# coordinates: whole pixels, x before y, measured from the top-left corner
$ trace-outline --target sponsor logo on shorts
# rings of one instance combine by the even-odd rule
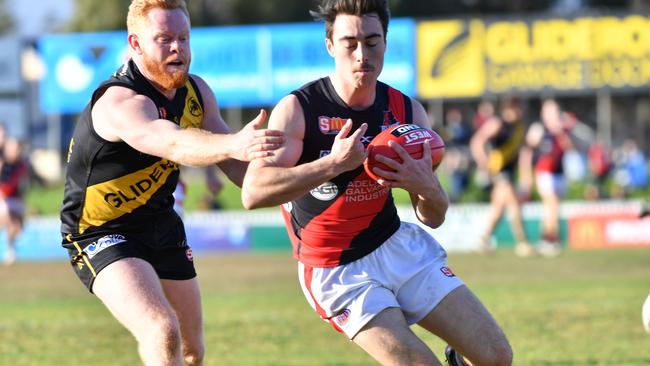
[[[319,155],[320,158],[324,157],[330,154],[331,152],[331,150],[320,150]]]
[[[350,309],[345,308],[342,312],[337,315],[335,319],[336,323],[340,326],[344,326],[349,321],[349,317],[351,313]]]
[[[191,248],[187,248],[185,252],[186,256],[189,261],[193,261],[193,253]]]
[[[455,277],[455,275],[449,267],[443,266],[445,267],[441,267],[440,270],[445,276],[450,277]]]
[[[85,247],[83,250],[90,259],[97,255],[101,251],[112,246],[125,242],[126,238],[122,235],[116,234],[111,234],[113,235],[108,235],[101,238]]]
[[[334,199],[338,194],[338,189],[337,185],[331,182],[325,182],[316,188],[310,191],[310,194],[315,198],[322,201],[328,201]]]

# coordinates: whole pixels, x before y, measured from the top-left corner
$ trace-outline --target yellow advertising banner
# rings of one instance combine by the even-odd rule
[[[478,97],[485,94],[518,93],[534,93],[549,91],[585,92],[605,87],[616,89],[642,88],[650,86],[650,18],[642,15],[586,17],[571,19],[542,18],[519,20],[468,20],[428,21],[417,24],[417,51],[418,95],[423,98]]]
[[[456,97],[474,96],[481,95],[485,89],[485,74],[484,53],[482,44],[484,38],[483,34],[484,26],[481,21],[469,21],[453,20],[449,21],[424,22],[417,25],[417,88],[419,96],[427,98]]]

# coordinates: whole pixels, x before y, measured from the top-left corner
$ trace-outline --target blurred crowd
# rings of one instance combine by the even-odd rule
[[[560,166],[553,168],[565,176],[569,198],[590,200],[607,199],[622,199],[631,197],[649,187],[647,156],[639,145],[633,134],[623,137],[622,142],[611,146],[603,142],[597,135],[596,131],[585,123],[573,112],[565,109],[556,101],[549,99],[538,101],[525,101],[515,100],[521,110],[521,119],[527,130],[527,138],[531,135],[549,133],[547,126],[549,117],[544,120],[543,107],[552,101],[557,109],[559,131],[565,133],[570,143],[558,158]],[[499,110],[499,106],[505,100],[484,100],[477,103],[473,109],[468,109],[466,104],[456,106],[450,105],[445,110],[443,123],[436,123],[436,128],[446,142],[447,151],[439,172],[443,177],[447,177],[447,190],[452,202],[488,201],[492,182],[477,166],[470,150],[470,141],[487,121],[503,119],[503,110]],[[521,198],[525,200],[540,198],[537,186],[525,187],[521,179],[522,167],[518,165],[514,183]],[[536,164],[544,157],[543,145],[532,149],[532,163]],[[517,148],[518,153],[531,143],[524,138]],[[486,141],[489,146],[495,141]],[[534,188],[529,192],[525,191],[529,188]]]
[[[578,200],[622,199],[641,196],[650,187],[647,156],[633,134],[621,137],[621,141],[610,146],[577,114],[564,108],[559,102],[552,99],[521,99],[506,97],[501,99],[485,100],[472,104],[464,103],[445,105],[443,123],[435,122],[436,129],[446,142],[446,155],[438,171],[452,202],[491,202],[493,210],[492,221],[499,220],[505,211],[509,211],[514,233],[521,232],[517,228],[521,219],[518,205],[530,200],[540,200],[546,209],[545,216],[557,221],[560,199],[567,198]],[[26,143],[6,134],[6,126],[0,122],[0,229],[5,237],[4,263],[9,264],[15,262],[15,241],[22,229],[26,210],[24,196],[30,187],[43,181],[31,166]],[[218,197],[223,188],[219,172],[206,171],[207,191],[195,207],[199,210],[213,210],[221,208]],[[182,215],[187,187],[184,180],[175,194],[177,201],[176,207]],[[548,223],[544,240],[553,245],[557,242],[557,224]],[[472,143],[480,146],[476,149],[485,151],[484,163],[471,147]],[[517,247],[523,255],[530,250],[525,244]],[[523,231],[517,241],[527,244]],[[505,178],[505,189],[497,188]],[[489,232],[484,235],[487,243]]]
[[[15,245],[16,239],[22,230],[25,211],[25,206],[23,200],[27,182],[26,178],[29,176],[29,164],[24,155],[24,146],[23,142],[13,137],[7,136],[7,131],[5,125],[0,124],[0,230],[4,231],[5,235],[6,247],[3,260],[6,265],[14,264],[16,257],[16,250]]]

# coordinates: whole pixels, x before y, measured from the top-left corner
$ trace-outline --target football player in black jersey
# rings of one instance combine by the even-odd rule
[[[205,166],[215,164],[234,182],[240,186],[248,161],[269,156],[284,142],[282,132],[260,128],[266,117],[264,110],[238,133],[232,133],[222,118],[213,92],[200,77],[188,73],[190,62],[190,22],[185,0],[132,0],[127,17],[129,61],[97,90],[78,122],[70,144],[64,201],[61,212],[64,246],[68,250],[74,270],[83,282],[136,338],[141,359],[148,365],[198,365],[202,363],[204,351],[200,294],[192,259],[181,220],[173,210],[172,193],[178,180],[178,165]]]

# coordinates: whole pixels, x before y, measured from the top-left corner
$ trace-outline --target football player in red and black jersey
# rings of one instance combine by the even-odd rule
[[[314,15],[325,20],[327,52],[335,59],[335,70],[331,75],[311,82],[282,99],[270,115],[269,127],[285,132],[286,142],[273,156],[252,161],[244,180],[242,195],[244,206],[249,209],[280,205],[293,246],[293,253],[299,264],[299,279],[307,301],[321,317],[352,340],[380,363],[395,365],[440,365],[439,361],[426,344],[410,330],[410,324],[417,324],[447,341],[454,348],[448,351],[453,363],[463,362],[457,351],[475,364],[511,364],[511,350],[505,335],[486,309],[447,265],[445,251],[439,243],[418,225],[400,221],[391,194],[391,188],[402,188],[409,192],[418,220],[434,229],[443,223],[449,200],[433,170],[428,142],[423,143],[424,157],[415,160],[398,144],[391,145],[403,161],[381,159],[392,171],[374,169],[383,178],[375,181],[368,176],[362,165],[366,156],[365,143],[392,124],[415,123],[430,128],[426,112],[420,103],[377,80],[383,66],[389,15],[387,2],[383,0],[335,0],[324,2]]]

